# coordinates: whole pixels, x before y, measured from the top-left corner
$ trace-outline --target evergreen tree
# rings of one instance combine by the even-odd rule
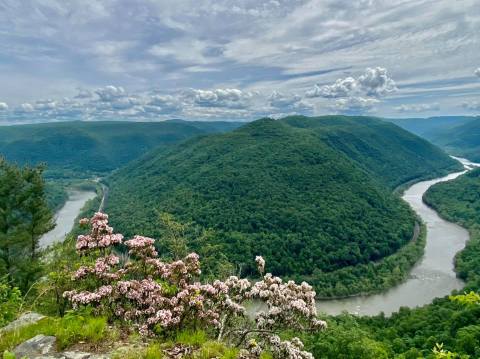
[[[43,167],[28,168],[28,167],[20,168],[0,158],[0,275],[5,275],[10,283],[25,291],[40,275],[39,262],[37,256],[38,245],[41,235],[53,227],[53,217],[47,205],[44,192],[44,182],[42,177]]]

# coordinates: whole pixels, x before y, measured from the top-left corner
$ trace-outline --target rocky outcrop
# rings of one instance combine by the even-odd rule
[[[109,355],[87,353],[83,352],[73,351],[57,352],[56,347],[56,338],[53,336],[38,335],[22,343],[15,348],[13,352],[17,358],[40,359],[110,359]]]

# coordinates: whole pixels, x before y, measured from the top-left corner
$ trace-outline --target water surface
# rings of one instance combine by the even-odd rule
[[[68,233],[73,229],[74,223],[81,210],[87,201],[96,197],[97,195],[94,191],[76,190],[70,190],[68,193],[68,199],[62,208],[55,214],[55,221],[56,225],[54,229],[48,232],[41,237],[39,243],[40,248],[45,248],[52,244],[63,241]]]

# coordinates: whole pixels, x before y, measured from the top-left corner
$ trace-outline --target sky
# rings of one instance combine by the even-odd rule
[[[276,118],[292,114],[316,115],[331,114],[350,114],[386,117],[422,117],[446,115],[475,115],[480,113],[480,0],[154,0],[0,0],[0,124],[77,120],[107,120],[154,121],[176,118],[191,120],[224,120],[247,121],[267,116]]]

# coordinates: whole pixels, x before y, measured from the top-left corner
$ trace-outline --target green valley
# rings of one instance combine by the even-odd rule
[[[403,279],[409,268],[421,254],[421,250],[410,250],[402,260],[411,264],[403,266],[389,264],[382,274],[387,277],[376,284],[372,268],[360,266],[393,255],[411,240],[416,219],[409,207],[391,191],[403,182],[428,176],[439,175],[458,168],[458,163],[427,142],[395,126],[373,118],[332,116],[315,118],[296,116],[279,120],[261,119],[227,134],[204,136],[190,140],[168,150],[153,151],[123,168],[107,179],[111,191],[106,211],[112,214],[115,226],[127,234],[142,233],[155,237],[161,234],[157,212],[169,212],[182,222],[191,222],[200,228],[214,231],[208,243],[216,246],[244,274],[253,274],[254,270],[248,259],[258,254],[265,256],[273,273],[298,279],[308,278],[322,295],[345,295],[360,291],[377,291]],[[350,286],[359,277],[368,277],[362,287]],[[191,242],[192,249],[197,249],[197,243]],[[392,281],[393,271],[400,271]]]

